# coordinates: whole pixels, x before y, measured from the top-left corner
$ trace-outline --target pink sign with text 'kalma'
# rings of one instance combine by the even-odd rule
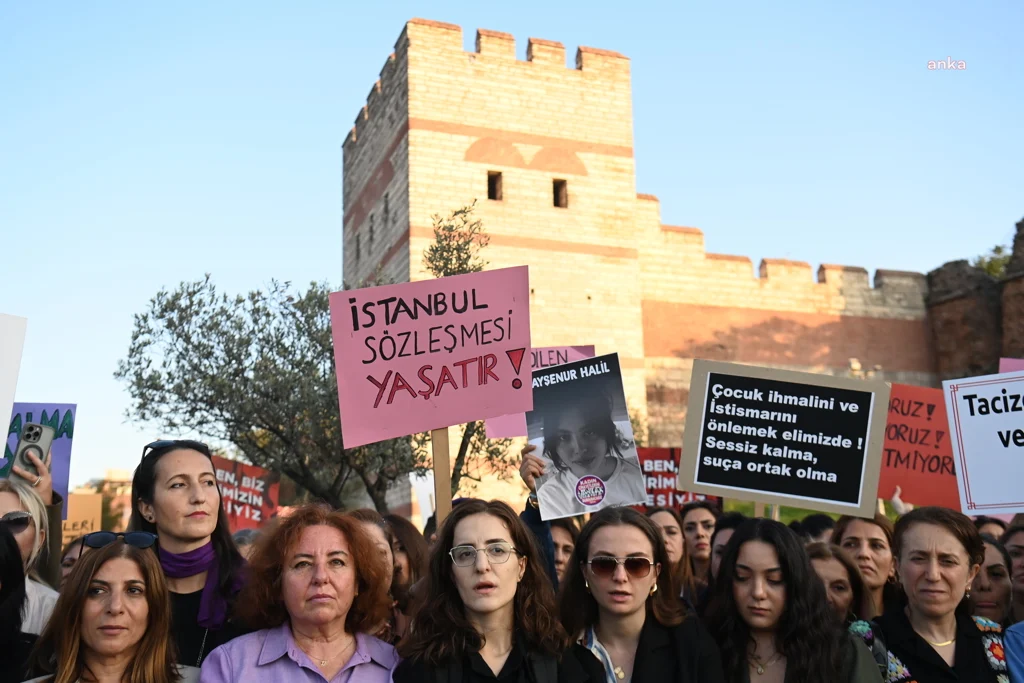
[[[535,348],[530,350],[531,370],[536,370],[595,357],[595,346],[589,346],[563,346]],[[488,419],[485,424],[486,435],[488,439],[514,438],[527,436],[527,426],[525,412]]]
[[[329,297],[343,438],[347,448],[481,419],[531,410],[533,406],[529,361],[530,333],[528,268],[523,266],[432,280],[336,292]]]

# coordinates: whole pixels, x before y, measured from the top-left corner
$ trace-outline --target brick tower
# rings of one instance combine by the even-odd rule
[[[693,358],[705,358],[845,375],[852,357],[868,368],[881,365],[884,379],[927,385],[935,383],[935,366],[924,302],[926,284],[922,274],[877,270],[873,287],[864,268],[822,265],[814,277],[809,263],[764,259],[756,275],[749,257],[706,254],[701,230],[661,224],[658,198],[636,193],[630,60],[617,52],[579,47],[574,68],[567,65],[563,44],[530,38],[525,62],[517,59],[512,35],[479,29],[474,52],[464,51],[461,27],[418,19],[408,22],[344,144],[344,271],[347,282],[358,283],[378,272],[395,282],[423,279],[422,253],[432,239],[431,218],[477,200],[478,214],[492,240],[484,255],[492,268],[527,264],[530,268],[532,334],[534,345],[595,344],[598,353],[619,353],[630,408],[649,418],[651,445],[680,446]]]

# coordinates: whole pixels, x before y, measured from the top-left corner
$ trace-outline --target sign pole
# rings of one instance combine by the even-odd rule
[[[448,427],[431,430],[431,437],[435,498],[435,521],[438,529],[451,510],[451,474]]]
[[[754,507],[754,518],[761,518],[765,517],[765,504],[760,502],[755,502]]]

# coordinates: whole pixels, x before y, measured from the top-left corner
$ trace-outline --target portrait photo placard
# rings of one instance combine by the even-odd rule
[[[699,360],[694,362],[678,484],[679,489],[745,500],[806,508],[835,513],[871,517],[875,510],[890,387],[888,383]]]
[[[535,453],[545,461],[545,474],[536,482],[541,518],[547,520],[595,512],[606,507],[641,505],[647,502],[644,480],[631,427],[617,353],[533,371],[533,411],[526,414],[529,441],[537,447]]]

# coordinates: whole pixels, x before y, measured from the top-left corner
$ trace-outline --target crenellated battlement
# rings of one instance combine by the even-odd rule
[[[581,77],[616,79],[628,78],[630,59],[618,52],[583,46],[577,48],[574,67],[567,66],[565,45],[560,42],[530,37],[527,42],[526,59],[521,61],[516,54],[516,40],[512,34],[485,29],[477,29],[473,51],[465,51],[463,44],[463,29],[458,25],[425,19],[415,18],[407,22],[375,85],[357,116],[344,144],[347,147],[358,142],[367,123],[381,111],[380,101],[390,96],[390,86],[398,63],[407,64],[408,54],[421,51],[424,57],[442,63],[447,60],[466,57],[498,64],[503,62],[523,68],[546,69],[540,78],[550,81],[552,75],[547,69],[560,68],[568,75],[575,72]]]
[[[817,300],[816,293],[830,299],[837,295],[846,300],[874,300],[883,305],[892,304],[894,311],[906,316],[911,310],[925,311],[924,300],[928,290],[927,280],[924,274],[905,271],[878,269],[872,281],[868,269],[857,266],[829,264],[820,264],[815,275],[811,263],[777,258],[762,258],[755,273],[752,260],[748,256],[705,252],[705,235],[700,228],[666,225],[659,222],[659,230],[653,237],[649,254],[652,260],[671,261],[692,272],[698,272],[708,287],[756,288],[760,295],[766,295],[775,300],[785,300],[796,295],[809,295]],[[637,194],[642,207],[656,215],[659,199],[651,194]]]

